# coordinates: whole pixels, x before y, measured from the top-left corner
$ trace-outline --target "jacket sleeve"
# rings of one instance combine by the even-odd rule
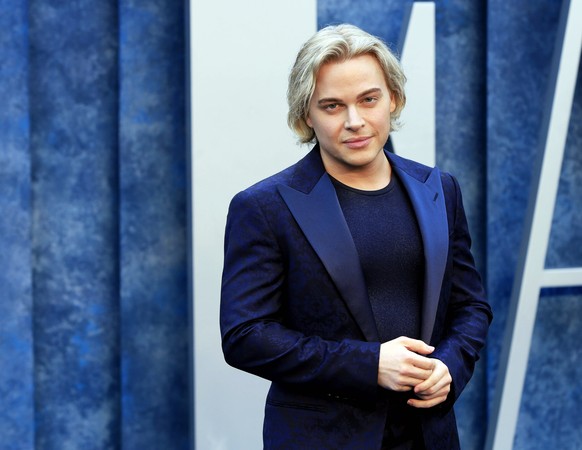
[[[487,332],[492,319],[492,311],[487,301],[480,276],[476,269],[474,260],[470,250],[471,241],[460,190],[457,180],[449,174],[443,174],[443,186],[447,203],[447,213],[449,217],[450,230],[449,230],[452,259],[452,268],[446,272],[450,275],[450,280],[444,280],[443,297],[448,300],[442,334],[435,343],[436,348],[431,356],[439,359],[447,365],[453,380],[452,391],[443,407],[452,406],[472,376],[475,364],[479,357],[479,353],[485,343]]]
[[[326,340],[314,335],[308,336],[285,326],[285,302],[286,264],[284,252],[271,223],[253,192],[245,191],[235,196],[230,205],[225,234],[225,248],[221,295],[220,320],[223,352],[227,363],[240,369],[270,380],[349,397],[374,397],[377,391],[377,375],[380,344],[350,339]],[[293,247],[291,242],[286,248]]]

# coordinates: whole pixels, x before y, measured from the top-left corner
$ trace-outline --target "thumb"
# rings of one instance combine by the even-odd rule
[[[414,339],[407,339],[404,343],[405,347],[409,350],[422,355],[429,355],[436,349],[432,346],[431,346],[420,340]]]

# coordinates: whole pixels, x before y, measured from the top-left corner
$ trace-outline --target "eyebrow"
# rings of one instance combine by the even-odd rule
[[[317,104],[319,105],[329,103],[337,103],[342,102],[342,100],[338,98],[331,97],[328,97],[318,100]],[[377,88],[371,88],[361,93],[356,97],[359,98],[365,97],[371,94],[377,93],[381,93],[382,91],[381,89],[376,87]]]

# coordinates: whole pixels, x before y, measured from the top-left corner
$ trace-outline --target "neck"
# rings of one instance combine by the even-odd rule
[[[381,189],[387,186],[391,180],[392,170],[387,158],[383,156],[373,163],[362,167],[334,167],[324,162],[325,169],[332,177],[344,184],[353,188],[372,191]]]

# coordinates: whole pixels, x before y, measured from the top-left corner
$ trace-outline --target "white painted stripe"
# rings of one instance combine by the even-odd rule
[[[567,287],[582,286],[582,268],[566,268],[562,269],[547,269],[542,273],[541,287]]]
[[[433,167],[436,163],[436,83],[435,79],[436,67],[435,28],[435,2],[414,2],[402,50],[401,63],[407,78],[406,89],[407,103],[401,114],[400,119],[403,125],[401,129],[391,135],[395,153]]]
[[[262,449],[262,421],[267,382],[228,367],[223,360],[218,326],[220,283],[224,228],[228,203],[236,192],[298,160],[307,150],[298,147],[286,124],[286,94],[288,73],[301,44],[316,31],[316,1],[272,2],[266,0],[220,1],[190,0],[191,133],[193,253],[195,444],[197,449]]]

